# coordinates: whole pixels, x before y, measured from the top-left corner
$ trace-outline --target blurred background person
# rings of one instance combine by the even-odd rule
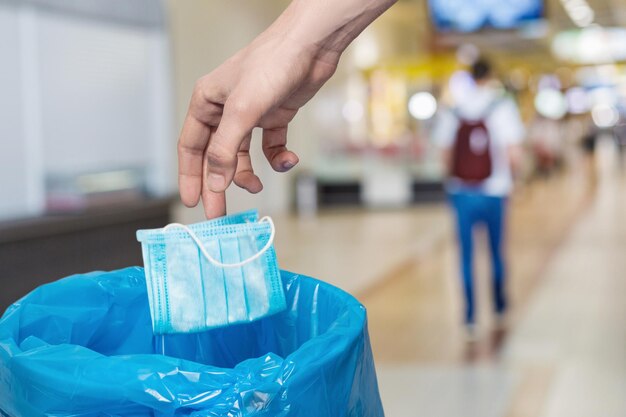
[[[446,189],[456,217],[457,235],[460,253],[462,284],[465,297],[465,322],[470,338],[475,334],[474,248],[473,233],[476,225],[484,226],[488,232],[492,269],[493,301],[496,314],[502,318],[507,308],[506,282],[505,232],[507,199],[513,189],[513,172],[518,163],[521,142],[524,138],[525,130],[515,103],[504,91],[500,83],[494,78],[491,65],[486,59],[480,59],[471,66],[471,73],[475,85],[454,107],[440,111],[433,135],[443,150],[443,155],[448,174]]]

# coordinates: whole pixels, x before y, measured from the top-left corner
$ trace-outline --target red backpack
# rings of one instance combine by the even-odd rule
[[[491,139],[485,121],[486,117],[491,113],[498,103],[493,103],[488,109],[482,119],[476,120],[468,120],[461,117],[457,114],[459,121],[459,127],[457,131],[452,151],[452,168],[451,172],[452,176],[467,182],[480,182],[488,178],[492,172]]]

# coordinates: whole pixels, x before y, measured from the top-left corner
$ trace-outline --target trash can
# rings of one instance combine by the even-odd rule
[[[55,416],[219,416],[380,417],[384,415],[380,400],[367,328],[366,310],[358,301],[345,292],[315,279],[283,271],[281,275],[287,299],[287,311],[253,322],[198,333],[159,336],[153,335],[143,269],[134,267],[111,272],[97,272],[73,276],[40,287],[9,308],[0,320],[0,414],[12,417]]]

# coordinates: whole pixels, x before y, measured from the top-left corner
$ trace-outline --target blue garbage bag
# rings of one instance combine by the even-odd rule
[[[364,307],[347,293],[314,279],[287,272],[281,273],[288,305],[287,311],[253,322],[199,333],[158,336],[153,335],[143,268],[134,267],[112,272],[98,272],[73,276],[40,287],[9,308],[0,320],[0,413],[12,417],[57,416],[219,416],[380,417],[384,415],[379,396]]]

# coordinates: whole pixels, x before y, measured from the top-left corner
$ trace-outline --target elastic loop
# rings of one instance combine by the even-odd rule
[[[271,231],[270,236],[266,244],[260,251],[248,258],[240,262],[229,264],[223,263],[213,258],[208,252],[195,232],[185,225],[178,223],[173,223],[169,224],[163,228],[164,232],[173,228],[178,228],[182,229],[189,234],[189,235],[196,244],[206,259],[214,265],[218,267],[229,268],[241,267],[257,259],[265,253],[272,246],[275,236],[275,226],[271,217],[265,216],[258,221],[261,222],[266,222],[270,224]]]

